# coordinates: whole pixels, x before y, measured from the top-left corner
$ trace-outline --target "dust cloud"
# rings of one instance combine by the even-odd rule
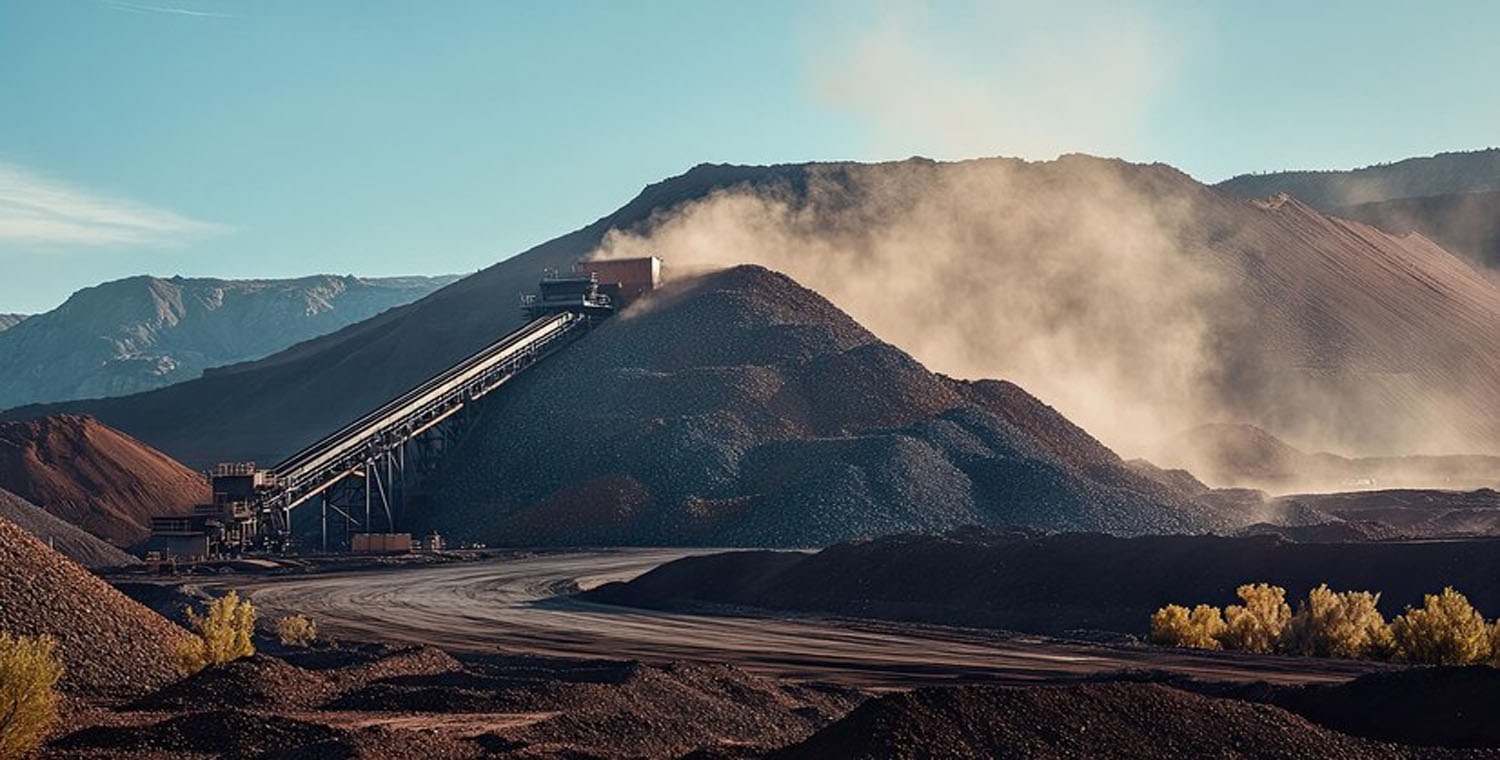
[[[1179,247],[1177,228],[1187,210],[1145,196],[1122,180],[1119,162],[1066,158],[1044,165],[1000,158],[940,165],[918,159],[897,164],[813,166],[804,189],[787,184],[720,191],[654,218],[642,232],[611,232],[596,257],[661,256],[674,273],[753,262],[783,272],[823,294],[881,338],[906,350],[934,370],[964,378],[1001,377],[1019,383],[1126,456],[1148,453],[1162,436],[1214,418],[1212,380],[1217,370],[1204,313],[1223,284],[1203,261]]]

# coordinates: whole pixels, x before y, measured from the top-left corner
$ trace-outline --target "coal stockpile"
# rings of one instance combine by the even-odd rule
[[[1084,629],[1144,636],[1151,612],[1166,604],[1232,604],[1239,584],[1266,581],[1286,588],[1290,599],[1304,598],[1310,589],[1325,582],[1335,589],[1381,591],[1380,609],[1389,617],[1452,584],[1488,615],[1500,614],[1500,541],[1490,539],[1444,542],[1294,543],[1275,537],[1158,536],[1116,537],[1098,534],[1037,535],[1020,532],[965,531],[943,536],[906,535],[835,545],[813,555],[770,552],[738,552],[687,558],[666,564],[626,583],[607,584],[584,594],[595,601],[662,609],[722,604],[1058,634]]]
[[[57,641],[66,670],[63,686],[66,691],[83,695],[138,695],[176,678],[173,651],[186,632],[110,587],[103,581],[6,520],[0,519],[0,630],[19,635],[52,635]]]
[[[462,541],[517,545],[646,544],[808,546],[901,531],[941,531],[970,523],[1123,533],[1196,532],[1225,525],[1225,520],[1181,489],[1139,473],[1053,410],[1008,382],[961,382],[930,372],[905,353],[880,341],[817,294],[764,267],[743,266],[677,282],[538,366],[488,401],[475,428],[446,463],[434,508],[419,527]]]
[[[875,698],[801,743],[767,756],[779,760],[826,758],[987,758],[1148,758],[1181,757],[1292,758],[1363,758],[1449,756],[1441,751],[1424,752],[1342,735],[1275,707],[1206,697],[1155,684],[1110,683],[1063,686],[1021,687],[982,686],[922,689]]]

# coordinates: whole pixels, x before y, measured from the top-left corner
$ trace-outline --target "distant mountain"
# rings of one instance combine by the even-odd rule
[[[916,159],[882,164],[704,165],[651,186],[616,212],[404,306],[253,362],[234,365],[167,388],[119,398],[10,409],[2,416],[17,419],[66,411],[91,414],[196,467],[229,460],[275,461],[441,370],[521,323],[515,295],[532,290],[543,269],[567,266],[623,236],[637,236],[666,259],[670,277],[690,267],[758,263],[786,273],[934,371],[960,377],[997,377],[1015,381],[1116,451],[1143,456],[1146,443],[1212,419],[1241,419],[1315,447],[1361,454],[1500,449],[1500,287],[1427,239],[1389,235],[1367,225],[1335,219],[1287,197],[1252,202],[1206,187],[1174,168],[1069,155],[1047,163],[997,159],[942,163]]]
[[[1285,192],[1325,213],[1370,224],[1392,234],[1419,233],[1494,275],[1500,266],[1500,148],[1477,151],[1446,153],[1347,171],[1298,171],[1243,175],[1218,183],[1217,188],[1249,199]]]
[[[1429,157],[1419,157],[1352,170],[1289,171],[1241,175],[1218,183],[1215,188],[1246,198],[1264,197],[1285,192],[1318,209],[1325,210],[1395,199],[1426,197],[1464,193],[1500,191],[1500,147],[1475,151],[1442,153]]]
[[[0,487],[54,515],[118,546],[131,546],[149,534],[149,517],[154,514],[190,511],[194,504],[207,503],[211,496],[207,479],[158,451],[89,417],[61,415],[27,421],[0,423]]]
[[[0,313],[0,332],[10,329],[28,318],[29,315],[23,314],[18,314]]]
[[[365,278],[326,275],[287,280],[239,280],[133,277],[80,290],[54,310],[25,319],[0,333],[0,408],[38,402],[125,395],[199,377],[205,369],[260,358],[307,339],[322,335],[426,295],[458,277]]]

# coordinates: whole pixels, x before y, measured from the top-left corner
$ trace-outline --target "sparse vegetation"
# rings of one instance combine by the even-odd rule
[[[1220,648],[1219,637],[1225,632],[1226,624],[1218,608],[1200,604],[1191,611],[1178,605],[1169,605],[1157,611],[1151,619],[1151,640],[1160,645],[1214,649]]]
[[[1223,610],[1227,628],[1217,638],[1224,649],[1263,653],[1275,651],[1289,624],[1292,617],[1290,606],[1285,602],[1285,592],[1283,588],[1262,583],[1241,585],[1236,591],[1244,605],[1230,605]]]
[[[1480,613],[1471,606],[1466,597],[1448,586],[1439,594],[1425,594],[1423,607],[1411,608],[1393,620],[1390,627],[1394,643],[1394,654],[1399,660],[1426,664],[1459,665],[1489,660],[1491,655],[1491,630]]]
[[[195,635],[185,640],[177,652],[177,665],[184,674],[194,673],[209,665],[228,662],[255,654],[252,638],[256,614],[249,600],[242,600],[232,591],[206,605],[206,613],[201,616],[189,606],[185,611],[190,628]]]
[[[38,747],[56,722],[60,699],[56,687],[65,672],[53,639],[47,636],[33,637],[0,633],[0,759],[25,757]]]
[[[1324,584],[1311,590],[1307,599],[1299,604],[1297,612],[1291,619],[1281,643],[1281,650],[1287,653],[1320,657],[1385,659],[1390,654],[1390,631],[1383,616],[1377,609],[1380,594],[1362,591],[1336,592]]]
[[[1311,590],[1292,615],[1281,587],[1261,583],[1241,585],[1237,592],[1243,604],[1227,606],[1221,615],[1219,608],[1200,604],[1191,611],[1179,605],[1167,605],[1151,615],[1150,641],[1161,645],[1339,658],[1388,659],[1425,664],[1459,665],[1485,662],[1500,665],[1500,620],[1489,624],[1464,595],[1449,587],[1438,594],[1425,595],[1423,606],[1408,609],[1388,624],[1378,609],[1380,594],[1366,591],[1337,592],[1323,584]]]
[[[279,642],[284,646],[309,646],[316,641],[318,635],[316,623],[304,615],[297,614],[282,617],[276,620],[275,627]]]

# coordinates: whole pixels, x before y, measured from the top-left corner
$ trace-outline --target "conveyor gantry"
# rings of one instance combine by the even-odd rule
[[[404,446],[517,375],[521,371],[585,331],[592,317],[571,311],[544,314],[418,386],[280,462],[262,478],[254,496],[260,512],[261,536],[285,538],[289,534],[291,510],[353,475],[362,476],[366,483],[366,506],[368,514],[371,484],[384,508],[387,526],[393,521],[389,506],[393,469],[404,465]]]

